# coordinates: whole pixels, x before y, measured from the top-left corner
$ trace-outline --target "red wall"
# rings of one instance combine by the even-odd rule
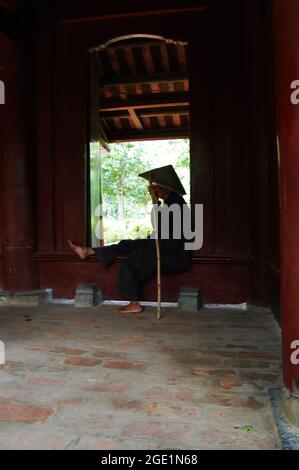
[[[291,390],[295,385],[292,380],[299,380],[299,366],[291,362],[291,354],[295,351],[291,346],[293,341],[299,341],[299,317],[298,313],[299,293],[298,287],[299,281],[298,261],[299,257],[299,163],[299,105],[291,103],[291,83],[295,80],[299,80],[299,3],[292,0],[275,0],[276,59],[277,71],[277,112],[279,135],[281,174],[281,278],[283,341],[284,371],[284,381],[287,388]]]
[[[0,239],[1,243],[0,256],[0,285],[10,291],[17,291],[33,289],[38,285],[37,268],[33,260],[34,248],[34,180],[35,176],[32,140],[32,96],[30,96],[30,81],[29,70],[30,58],[24,45],[18,45],[9,40],[4,35],[0,35],[0,79],[5,83],[5,104],[0,106],[0,161],[1,195],[0,206],[1,210],[0,227]]]
[[[274,44],[272,2],[268,2],[268,8],[266,8],[267,2],[258,2],[256,6],[253,2],[249,2],[250,7],[247,28],[245,33],[249,39],[248,48],[246,52],[246,74],[250,79],[250,85],[245,92],[249,98],[250,125],[248,129],[249,133],[251,168],[251,202],[252,224],[251,230],[253,263],[252,294],[254,303],[260,304],[270,304],[275,314],[279,317],[280,305],[280,260],[279,237],[279,163],[276,139],[276,110]]]
[[[17,1],[15,0],[0,0],[0,6],[10,11],[15,11],[17,6]]]
[[[139,32],[159,35],[189,41],[189,66],[191,93],[191,154],[193,203],[204,203],[204,248],[194,255],[193,269],[182,276],[168,276],[163,279],[163,300],[176,300],[180,285],[198,286],[202,290],[204,302],[214,303],[238,303],[248,301],[264,304],[269,304],[269,265],[271,257],[268,251],[271,222],[276,227],[275,219],[269,208],[269,176],[275,165],[275,152],[273,148],[273,128],[267,125],[271,111],[265,104],[262,93],[268,89],[266,81],[259,81],[257,71],[264,77],[271,64],[265,64],[264,57],[266,52],[254,38],[268,28],[267,16],[260,12],[258,1],[232,1],[223,8],[218,5],[204,13],[196,11],[182,13],[106,19],[100,15],[114,5],[99,6],[98,2],[72,2],[72,8],[66,9],[66,2],[49,2],[47,14],[40,12],[38,35],[36,42],[36,172],[36,243],[34,260],[39,266],[40,286],[54,288],[55,296],[72,298],[76,284],[83,282],[96,282],[103,290],[105,298],[118,298],[116,287],[117,264],[108,270],[104,270],[94,261],[78,262],[68,249],[67,238],[79,243],[86,243],[88,231],[85,188],[88,111],[87,94],[88,79],[87,70],[88,48],[96,46],[115,36]],[[148,300],[155,299],[155,281],[145,287],[142,296]],[[199,2],[165,2],[159,2],[159,8],[181,5],[188,7]],[[81,18],[96,15],[100,16],[94,21],[86,21]],[[262,98],[262,104],[257,106],[258,114],[253,103]],[[136,10],[133,2],[128,2],[127,9]],[[151,1],[151,10],[156,9],[156,3]],[[254,19],[256,30],[249,27]]]

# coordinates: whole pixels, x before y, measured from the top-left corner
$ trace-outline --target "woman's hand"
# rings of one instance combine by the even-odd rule
[[[158,202],[158,197],[155,187],[153,185],[149,185],[148,188],[149,194],[151,195],[152,201],[155,204],[159,203]]]

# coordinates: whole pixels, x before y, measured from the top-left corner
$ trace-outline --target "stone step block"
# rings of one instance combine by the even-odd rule
[[[201,294],[198,288],[184,287],[183,286],[180,290],[179,296],[178,303],[179,308],[185,310],[197,311],[201,310],[202,307],[202,303]]]
[[[22,291],[13,293],[6,291],[0,291],[0,306],[6,306],[29,307],[38,307],[48,305],[52,298],[52,289],[36,289],[38,290]]]
[[[93,307],[98,305],[102,303],[102,294],[101,290],[98,289],[96,285],[82,284],[81,284],[77,286],[75,296],[75,304],[74,302],[75,307],[80,308],[84,308]]]

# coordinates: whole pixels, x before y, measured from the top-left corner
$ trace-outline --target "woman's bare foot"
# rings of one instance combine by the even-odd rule
[[[143,309],[138,301],[132,301],[127,305],[122,307],[117,310],[119,313],[130,314],[137,314],[142,312],[143,310]]]
[[[84,260],[85,259],[94,254],[94,250],[92,248],[82,247],[74,244],[69,240],[68,239],[68,243],[70,247],[79,257],[80,258]]]

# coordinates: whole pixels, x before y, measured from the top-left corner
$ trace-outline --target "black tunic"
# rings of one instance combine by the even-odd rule
[[[128,300],[138,300],[138,287],[145,282],[155,274],[157,269],[157,263],[155,241],[149,237],[145,239],[129,240],[123,240],[117,244],[107,246],[100,248],[94,248],[96,259],[105,266],[112,264],[118,256],[123,257],[120,268],[118,285],[120,294]],[[184,240],[183,236],[179,239],[174,239],[173,234],[173,221],[171,212],[170,211],[169,235],[169,239],[159,239],[161,262],[161,271],[164,273],[175,273],[187,270],[191,264],[191,252],[184,249]],[[163,205],[170,206],[174,204],[178,204],[182,208],[186,203],[183,197],[173,192],[172,191],[165,200]],[[161,221],[159,217],[159,235],[161,235]],[[181,232],[182,230],[182,218],[181,220]]]

